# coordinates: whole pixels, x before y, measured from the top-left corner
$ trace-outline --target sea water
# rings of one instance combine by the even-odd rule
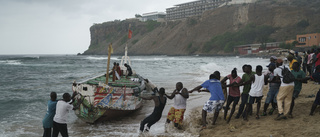
[[[42,136],[43,133],[42,120],[46,112],[47,102],[50,99],[49,94],[54,91],[58,93],[58,99],[62,99],[62,94],[67,92],[72,94],[72,83],[75,81],[81,81],[85,79],[105,73],[107,65],[107,56],[86,56],[64,55],[0,55],[0,136],[9,137],[15,136],[24,137]],[[265,70],[269,59],[255,58],[223,57],[180,56],[130,56],[132,69],[145,78],[147,78],[159,87],[164,87],[169,95],[175,88],[176,82],[182,82],[185,88],[191,89],[199,85],[210,77],[208,76],[215,71],[220,71],[221,75],[225,76],[229,74],[233,68],[237,68],[239,77],[243,74],[242,67],[245,64],[251,64],[254,70],[256,65],[262,65]],[[70,113],[68,127],[70,136],[139,136],[138,132],[140,121],[142,120],[152,112],[154,104],[149,101],[139,110],[129,116],[110,121],[98,122],[95,124],[88,124],[77,118],[73,112]],[[150,132],[151,136],[155,136],[159,135],[166,136],[188,136],[189,134],[185,132],[169,133],[165,133],[164,123],[169,109],[173,105],[173,100],[169,100],[163,114],[162,119],[151,128]],[[194,94],[188,99],[187,110],[186,114],[193,108],[202,105],[210,96],[208,93]],[[120,56],[112,56],[110,61],[120,63]]]

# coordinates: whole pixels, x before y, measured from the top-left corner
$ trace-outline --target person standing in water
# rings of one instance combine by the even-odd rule
[[[230,84],[225,86],[228,87],[229,87],[229,94],[227,98],[227,102],[226,107],[224,113],[224,120],[227,120],[227,123],[229,123],[231,119],[231,118],[234,113],[236,106],[238,103],[240,99],[240,90],[239,85],[241,81],[241,78],[237,75],[237,71],[236,68],[234,68],[229,75],[224,78],[221,82],[222,83],[224,83],[228,78],[230,82]],[[234,102],[233,103],[230,115],[228,118],[229,119],[226,119],[229,108],[232,102]]]
[[[181,129],[181,126],[183,121],[184,113],[186,109],[186,102],[189,97],[189,94],[187,89],[185,88],[183,88],[183,84],[181,82],[177,82],[179,83],[176,83],[176,88],[171,95],[172,96],[168,96],[166,93],[167,98],[172,99],[174,99],[174,103],[173,107],[171,107],[168,113],[167,118],[167,123],[170,123],[170,121],[173,121],[176,128]]]
[[[213,122],[212,125],[215,125],[215,123],[218,117],[220,111],[224,103],[225,99],[223,93],[221,84],[220,79],[220,73],[219,71],[215,71],[214,73],[209,76],[209,80],[206,81],[202,84],[194,88],[193,90],[189,91],[189,93],[193,93],[191,92],[196,91],[200,92],[202,91],[206,92],[210,92],[211,96],[208,101],[204,104],[202,111],[202,129],[206,129],[206,127],[207,121],[206,123],[207,112],[212,113],[210,112],[214,112]],[[206,90],[199,90],[202,88],[206,88]]]
[[[44,133],[43,132],[43,137],[51,137],[52,135],[51,133],[53,125],[53,119],[55,115],[56,109],[57,99],[56,101],[57,97],[57,96],[56,92],[51,92],[50,94],[50,98],[52,98],[48,101],[47,106],[47,111],[45,116],[42,122],[43,123]]]
[[[68,117],[68,113],[72,110],[73,110],[73,104],[72,106],[73,100],[74,96],[75,98],[76,92],[74,92],[72,96],[72,98],[69,93],[64,93],[63,96],[63,100],[59,100],[57,103],[56,110],[56,115],[54,116],[53,123],[53,130],[52,137],[58,137],[59,133],[64,137],[68,137],[67,121]]]
[[[165,89],[164,88],[160,88],[159,93],[158,91],[159,96],[143,97],[141,96],[142,99],[149,100],[153,100],[155,104],[154,110],[153,110],[152,114],[147,117],[142,121],[141,120],[140,129],[141,132],[146,131],[148,132],[150,129],[150,127],[158,121],[159,121],[162,115],[163,110],[166,104],[166,100],[167,100],[165,96],[164,97],[165,91]],[[146,123],[147,125],[147,126],[145,130],[144,129]]]

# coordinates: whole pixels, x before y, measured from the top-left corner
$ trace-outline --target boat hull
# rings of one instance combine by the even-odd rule
[[[75,108],[75,114],[82,120],[88,123],[93,123],[96,121],[100,121],[107,120],[124,116],[129,114],[140,108],[142,105],[142,99],[139,97],[144,88],[144,84],[143,78],[135,76],[137,77],[132,78],[127,81],[123,80],[120,82],[107,85],[101,84],[96,84],[91,81],[84,82],[79,84],[73,84],[73,91],[78,93],[73,104]],[[103,80],[103,75],[94,79]]]

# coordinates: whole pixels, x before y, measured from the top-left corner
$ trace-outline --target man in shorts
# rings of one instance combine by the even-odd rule
[[[263,87],[266,83],[267,85],[267,80],[265,76],[262,73],[262,66],[258,65],[256,68],[256,74],[252,76],[251,77],[249,81],[248,81],[244,83],[248,83],[248,82],[252,83],[251,88],[249,94],[249,101],[246,107],[246,112],[243,118],[245,119],[243,120],[248,120],[248,116],[249,108],[252,107],[252,103],[253,105],[255,101],[257,104],[256,120],[260,118],[259,113],[261,104],[261,100],[263,96]]]
[[[210,75],[209,80],[206,81],[202,84],[194,88],[193,90],[189,91],[189,93],[192,93],[194,91],[202,92],[201,91],[209,92],[211,93],[211,97],[209,99],[204,105],[202,111],[202,129],[205,129],[206,127],[207,122],[206,121],[207,112],[211,113],[214,112],[214,116],[212,125],[215,125],[215,123],[218,117],[220,109],[221,109],[225,100],[222,89],[220,81],[220,73],[219,71],[215,71],[214,73]],[[199,90],[202,88],[206,88],[206,90]]]

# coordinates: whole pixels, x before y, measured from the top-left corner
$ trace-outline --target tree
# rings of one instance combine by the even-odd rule
[[[301,20],[301,21],[297,23],[297,27],[301,28],[305,28],[309,26],[309,22],[306,20]]]
[[[139,14],[135,14],[135,16],[136,18],[141,17],[143,17]]]
[[[264,25],[262,26],[258,26],[257,29],[256,38],[257,42],[261,43],[261,47],[262,49],[266,49],[266,43],[270,41],[270,40],[269,36],[276,30],[272,27],[270,26],[266,26]]]

